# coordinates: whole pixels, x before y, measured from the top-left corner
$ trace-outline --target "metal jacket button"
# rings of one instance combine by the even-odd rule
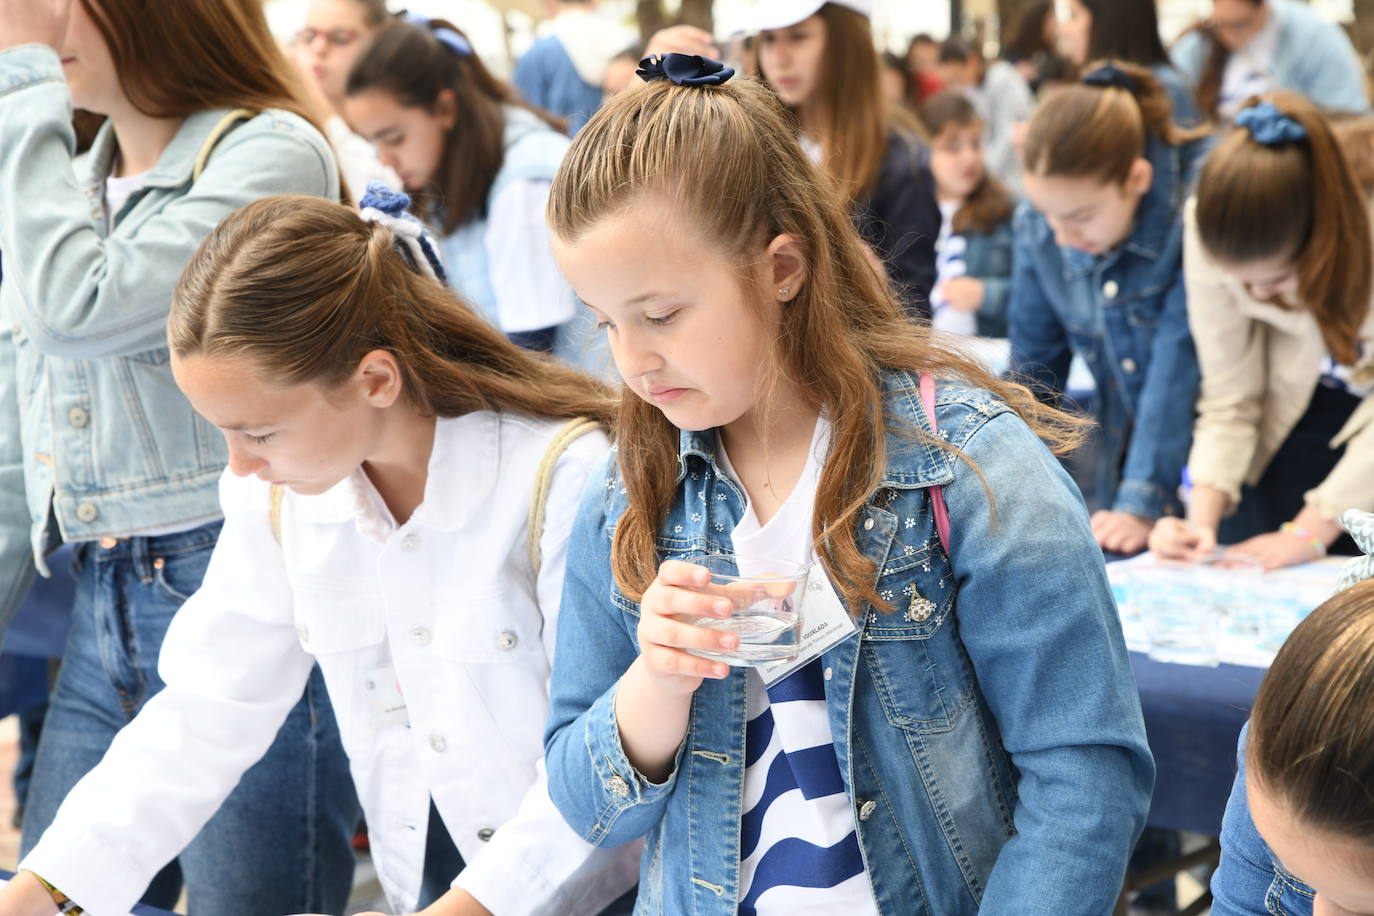
[[[79,504],[76,508],[76,516],[80,521],[88,523],[92,522],[98,517],[99,513],[97,508],[93,503],[86,502]]]

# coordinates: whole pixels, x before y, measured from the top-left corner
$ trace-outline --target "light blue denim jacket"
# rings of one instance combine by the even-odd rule
[[[20,552],[15,528],[27,529],[40,556],[51,504],[64,541],[80,541],[218,518],[217,482],[226,459],[222,435],[194,412],[175,384],[168,363],[166,320],[175,283],[202,240],[232,211],[260,197],[293,192],[337,199],[340,189],[334,156],[323,136],[302,119],[281,111],[265,111],[223,136],[197,182],[191,176],[205,140],[227,112],[207,111],[188,116],[139,190],[124,205],[107,235],[103,209],[103,184],[112,167],[116,138],[107,122],[89,153],[73,160],[72,102],[57,53],[44,45],[25,45],[0,53],[0,123],[6,126],[0,153],[0,241],[4,272],[0,295],[0,371],[17,372],[19,415],[10,396],[0,406],[0,471],[22,463],[27,489],[27,514],[0,517],[0,580],[17,569]]]
[[[1177,507],[1176,493],[1190,447],[1200,373],[1187,318],[1187,300],[1182,259],[1183,208],[1211,142],[1209,137],[1174,148],[1151,136],[1145,152],[1155,171],[1152,186],[1140,202],[1134,228],[1125,242],[1100,257],[1060,246],[1044,216],[1025,203],[1015,217],[1014,271],[1009,315],[1013,373],[1051,392],[1062,393],[1073,354],[1080,354],[1093,372],[1097,394],[1097,418],[1103,430],[1094,474],[1098,506],[1153,519]]]
[[[1105,914],[1115,903],[1129,852],[1143,824],[1155,774],[1118,618],[1081,498],[1058,462],[1014,413],[986,391],[941,384],[935,411],[942,434],[979,466],[996,498],[996,522],[978,475],[946,452],[897,433],[888,436],[886,474],[855,527],[860,549],[879,566],[877,589],[897,610],[882,614],[865,605],[856,619],[861,632],[824,654],[830,727],[876,901],[883,914]],[[638,606],[615,586],[610,570],[611,537],[627,501],[612,457],[606,475],[590,483],[570,543],[552,684],[546,756],[551,796],[573,828],[594,844],[616,845],[647,835],[636,914],[734,914],[737,906],[746,724],[746,680],[743,668],[703,684],[693,697],[689,729],[667,780],[655,785],[628,763],[613,713],[617,679],[636,657]],[[716,464],[714,431],[681,434],[677,493],[658,540],[661,560],[728,551],[745,499]],[[885,378],[889,413],[897,422],[929,432],[914,377],[894,372]],[[944,484],[952,526],[950,556],[939,546],[927,488]]]

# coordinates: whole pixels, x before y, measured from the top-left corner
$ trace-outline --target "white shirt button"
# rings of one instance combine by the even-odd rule
[[[1120,364],[1123,371],[1129,374],[1133,374],[1137,371],[1138,367],[1137,363],[1132,358],[1128,357],[1122,360]]]
[[[440,753],[444,752],[447,746],[446,739],[440,733],[432,733],[429,738],[429,745],[433,751]]]
[[[97,508],[93,503],[86,502],[79,504],[76,508],[76,516],[80,521],[88,523],[92,522],[98,517],[99,513]]]
[[[420,538],[414,534],[408,534],[401,541],[401,549],[407,552],[411,552],[417,549],[420,543]]]
[[[630,787],[624,778],[618,775],[613,775],[608,783],[608,787],[611,793],[618,798],[624,799],[628,797],[630,793]]]
[[[83,428],[88,424],[89,416],[88,412],[83,408],[79,406],[74,406],[68,410],[68,419],[71,426],[77,428]]]
[[[1119,293],[1120,289],[1119,284],[1113,280],[1109,280],[1104,283],[1102,290],[1104,297],[1109,300],[1115,299]]]
[[[476,835],[479,840],[483,842],[489,842],[495,832],[495,829],[491,827],[483,827],[478,830]]]
[[[823,674],[824,680],[828,681],[832,680],[833,676],[833,668],[828,666],[824,670]]]
[[[871,818],[877,807],[876,802],[870,800],[866,800],[861,802],[858,813],[859,820],[865,822]]]
[[[421,626],[416,626],[410,632],[410,636],[414,645],[423,647],[429,644],[431,640],[431,633],[429,629]]]
[[[303,624],[299,624],[296,629],[301,642],[305,643],[309,641],[309,629]]]
[[[510,650],[516,647],[518,643],[518,637],[513,631],[503,631],[497,636],[496,643],[498,648],[502,650]]]
[[[863,525],[864,530],[871,531],[874,527],[875,523],[872,518],[867,518]]]

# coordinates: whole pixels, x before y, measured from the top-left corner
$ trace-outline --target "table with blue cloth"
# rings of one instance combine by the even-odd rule
[[[1156,762],[1157,777],[1147,823],[1152,826],[1219,836],[1222,817],[1234,778],[1236,745],[1266,669],[1228,664],[1206,667],[1157,662],[1141,652],[1129,653],[1140,696],[1149,745]]]

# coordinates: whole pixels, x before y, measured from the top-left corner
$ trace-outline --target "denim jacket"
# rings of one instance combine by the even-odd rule
[[[1045,217],[1025,203],[1015,218],[1014,276],[1009,314],[1013,372],[1051,392],[1062,392],[1073,353],[1080,353],[1094,375],[1098,397],[1097,416],[1102,428],[1095,472],[1096,500],[1101,507],[1153,519],[1176,507],[1175,495],[1190,447],[1200,372],[1189,328],[1182,258],[1183,209],[1211,140],[1202,139],[1174,148],[1151,136],[1146,154],[1154,169],[1153,185],[1140,201],[1134,229],[1125,242],[1100,257],[1058,245]]]
[[[0,580],[17,566],[11,527],[29,528],[39,557],[51,506],[64,541],[80,541],[218,518],[217,482],[226,460],[220,432],[196,415],[175,384],[168,365],[166,321],[174,285],[202,240],[228,214],[255,199],[285,192],[337,198],[341,189],[334,157],[325,139],[304,120],[282,111],[266,111],[232,129],[215,147],[198,181],[191,178],[206,139],[227,112],[211,110],[188,115],[140,188],[115,215],[113,231],[106,232],[102,186],[112,167],[117,141],[107,122],[88,153],[73,160],[72,104],[58,56],[47,46],[27,45],[0,52],[0,120],[7,128],[0,158],[0,239],[5,273],[0,289],[0,321],[11,333],[0,337],[0,370],[17,372],[19,423],[12,401],[1,405],[0,468],[22,462],[27,490],[27,517],[10,514],[0,519],[7,556],[0,556]]]
[[[983,284],[983,297],[981,305],[976,313],[977,331],[980,336],[1004,338],[1008,335],[1007,308],[1010,292],[1013,257],[1012,221],[1008,219],[987,233],[968,231],[962,234],[967,244],[965,255],[968,276],[981,280]]]
[[[1214,916],[1265,916],[1270,913],[1285,916],[1309,916],[1313,911],[1314,890],[1297,879],[1279,864],[1254,825],[1248,805],[1245,751],[1249,723],[1240,734],[1237,759],[1238,770],[1223,818],[1221,841],[1222,851],[1220,862],[1212,877],[1211,888],[1214,898],[1211,911]]]
[[[898,432],[888,435],[884,477],[856,524],[859,547],[878,565],[876,588],[896,611],[859,608],[856,634],[823,655],[830,725],[876,903],[883,914],[1107,913],[1116,900],[1127,857],[1143,824],[1155,773],[1118,619],[1081,498],[1058,462],[1009,408],[985,391],[941,384],[935,411],[942,434],[980,468],[996,498],[995,520],[979,476],[951,454]],[[602,480],[592,477],[569,546],[546,741],[550,794],[574,830],[597,845],[617,845],[647,834],[636,914],[734,914],[737,908],[746,723],[746,678],[743,669],[704,683],[693,696],[690,725],[669,777],[655,785],[634,769],[621,747],[614,710],[617,679],[636,657],[638,607],[612,581],[610,553],[615,524],[627,506],[614,458]],[[681,433],[677,493],[658,539],[660,560],[731,551],[730,533],[743,512],[744,498],[716,464],[714,431]],[[889,414],[897,424],[929,433],[914,377],[893,372],[885,377]],[[939,546],[928,489],[943,484],[952,526],[950,554]]]

